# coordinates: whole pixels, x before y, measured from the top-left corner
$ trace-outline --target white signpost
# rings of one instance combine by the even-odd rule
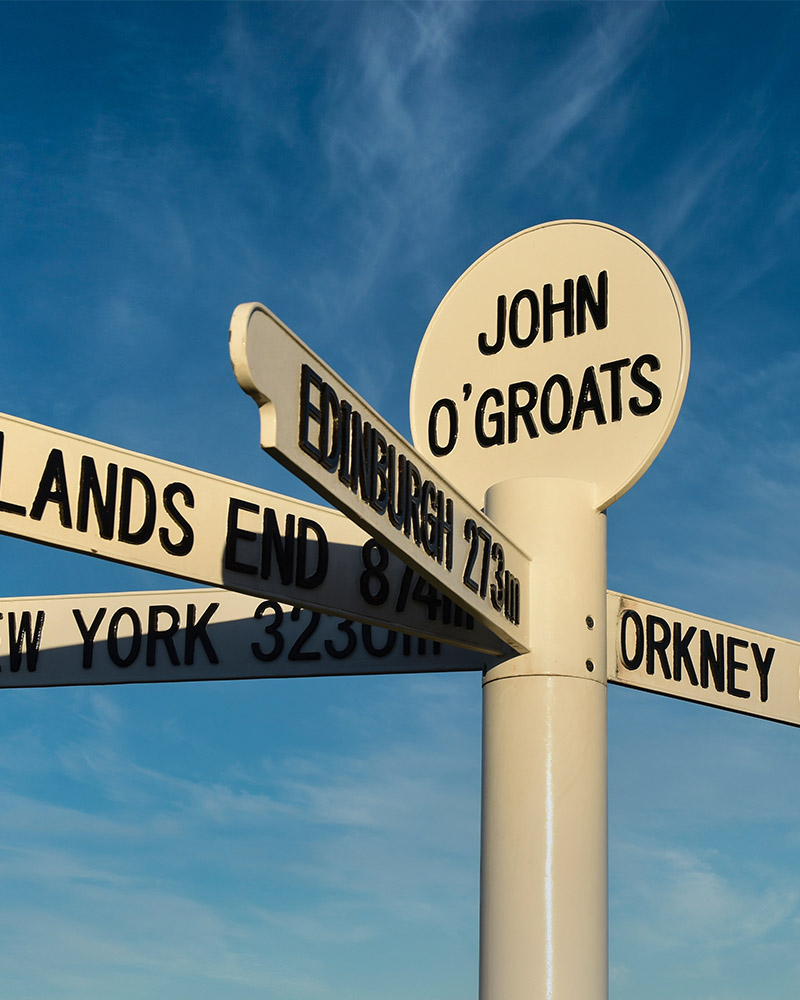
[[[496,657],[281,603],[219,589],[194,589],[102,594],[0,598],[0,687],[13,688],[109,684],[485,670],[496,664]],[[610,591],[607,596],[607,681],[800,727],[800,643]]]
[[[800,727],[800,643],[617,593],[608,592],[608,681],[615,683]]]
[[[533,558],[529,597],[531,651],[486,670],[484,682],[480,985],[481,1000],[527,1000],[531,997],[606,1000],[608,988],[606,653],[606,538],[604,510],[643,474],[668,436],[683,398],[689,363],[688,323],[678,289],[664,266],[643,244],[617,229],[594,222],[562,222],[539,226],[511,237],[485,254],[455,284],[438,307],[420,347],[411,391],[411,425],[416,446]]]
[[[428,672],[483,669],[488,657],[473,651],[289,605],[221,590],[198,589],[146,592],[0,599],[0,688],[177,681]]]
[[[656,456],[674,425],[683,397],[689,366],[688,324],[682,299],[671,275],[653,253],[627,233],[597,222],[565,221],[538,226],[511,237],[486,253],[461,276],[438,306],[420,346],[412,380],[410,410],[413,439],[417,447],[477,505],[482,505],[487,488],[511,478],[542,477],[576,479],[594,484],[594,507],[603,511],[637,481]]]
[[[0,415],[0,532],[152,570],[196,582],[297,605],[433,639],[496,653],[504,649],[503,644],[347,519],[335,511],[5,415]]]
[[[349,515],[354,524],[333,511],[0,415],[0,531],[227,589],[0,600],[0,686],[482,669],[484,692],[480,1000],[606,1000],[608,994],[606,681],[800,726],[800,643],[607,591],[605,510],[643,474],[667,439],[682,402],[689,366],[689,327],[679,291],[663,263],[634,237],[601,222],[567,221],[533,227],[497,245],[465,272],[438,307],[419,350],[411,392],[412,447],[261,304],[239,305],[231,321],[231,355],[238,382],[260,407],[262,447]]]
[[[399,556],[437,588],[518,651],[528,648],[530,639],[528,613],[530,559],[477,508],[471,504],[267,308],[254,302],[237,307],[231,320],[230,347],[234,371],[241,387],[257,402],[260,411],[262,447]]]

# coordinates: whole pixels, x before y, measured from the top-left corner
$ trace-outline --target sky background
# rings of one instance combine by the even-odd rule
[[[0,6],[0,324],[6,413],[305,499],[315,497],[259,450],[257,411],[232,378],[227,343],[229,314],[240,301],[263,301],[406,436],[411,369],[427,323],[452,282],[487,249],[518,230],[556,218],[595,218],[629,231],[665,260],[684,296],[692,332],[692,369],[682,413],[661,455],[641,481],[609,511],[609,586],[615,590],[800,640],[800,478],[798,280],[800,261],[800,6],[792,3],[582,4],[4,4]],[[0,994],[12,1000],[252,1000],[462,1000],[477,993],[481,693],[478,674],[3,691],[0,707]],[[796,1000],[800,975],[800,734],[792,728],[619,688],[609,690],[611,994],[616,1000]],[[120,591],[182,584],[139,571],[2,537],[2,595]]]

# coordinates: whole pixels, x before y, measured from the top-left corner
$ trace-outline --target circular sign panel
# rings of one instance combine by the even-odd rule
[[[436,310],[419,349],[412,380],[410,414],[415,446],[479,508],[489,487],[504,480],[532,477],[577,479],[595,483],[597,510],[605,509],[637,481],[656,456],[674,425],[684,394],[689,368],[689,329],[684,305],[674,280],[660,259],[634,237],[609,225],[588,221],[560,221],[537,226],[512,236],[488,251],[458,279]]]

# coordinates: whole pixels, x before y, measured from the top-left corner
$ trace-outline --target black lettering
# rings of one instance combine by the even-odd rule
[[[499,352],[503,346],[505,338],[507,303],[506,295],[499,295],[497,301],[497,337],[494,343],[490,345],[486,332],[481,332],[478,336],[478,344],[480,352],[486,356],[495,354]]]
[[[515,624],[519,624],[520,598],[520,585],[518,579],[506,569],[504,574],[503,591],[504,598],[503,605],[503,609],[506,619]]]
[[[509,385],[508,421],[508,443],[515,443],[518,438],[518,425],[521,418],[531,439],[538,437],[538,431],[533,420],[532,411],[536,403],[538,395],[538,390],[536,385],[528,381],[522,381]],[[519,396],[521,392],[527,393],[527,402],[523,404],[519,402]]]
[[[589,366],[584,373],[575,410],[575,417],[572,429],[580,429],[583,424],[584,416],[589,410],[593,414],[597,425],[605,425],[607,421],[603,406],[602,398],[593,366]]]
[[[30,610],[21,613],[19,626],[17,630],[16,613],[12,611],[8,613],[8,624],[10,667],[10,672],[19,672],[23,658],[23,646],[27,672],[35,672],[39,654],[42,635],[45,622],[45,611],[38,610],[34,627]]]
[[[444,564],[449,572],[453,568],[453,534],[454,514],[453,501],[449,498],[445,499],[442,491],[439,491],[437,503],[438,526],[437,531],[438,546],[436,556],[439,564]]]
[[[412,655],[419,656],[425,656],[430,655],[427,646],[427,640],[420,637],[413,637],[407,634],[402,634],[401,638],[402,642],[402,656],[407,657]],[[441,643],[437,641],[433,641],[432,646],[432,655],[441,655]],[[416,639],[416,649],[413,645]]]
[[[513,346],[520,348],[528,347],[535,339],[539,332],[540,326],[540,311],[538,299],[534,292],[529,289],[521,289],[514,297],[511,304],[508,326],[510,340]],[[530,314],[527,334],[523,337],[519,337],[519,306],[524,301],[528,301]]]
[[[543,337],[543,342],[551,342],[553,338],[553,316],[560,311],[564,316],[564,337],[571,337],[575,334],[574,323],[574,281],[567,278],[564,282],[563,298],[562,302],[554,302],[553,297],[554,288],[552,284],[545,284],[543,292],[544,296],[543,311],[544,328]]]
[[[662,397],[661,388],[642,374],[642,367],[647,365],[651,371],[659,371],[661,366],[659,359],[651,354],[645,354],[638,358],[633,364],[631,371],[631,381],[639,388],[650,393],[650,402],[642,403],[639,397],[632,397],[629,402],[630,411],[635,415],[647,415],[654,412],[660,405]]]
[[[261,554],[261,565],[260,574],[263,579],[269,579],[272,572],[272,558],[274,553],[281,584],[288,585],[293,581],[294,572],[295,516],[290,513],[286,515],[284,530],[282,534],[277,521],[276,512],[271,508],[265,508],[263,514],[263,524]]]
[[[599,370],[602,374],[608,372],[611,377],[611,421],[616,422],[622,419],[623,413],[621,386],[621,370],[631,364],[631,360],[628,357],[617,361],[604,363],[599,366]]]
[[[63,527],[72,528],[72,521],[69,502],[63,454],[60,449],[53,448],[50,453],[45,465],[30,512],[30,517],[35,520],[41,520],[47,503],[54,503],[58,505],[60,522]]]
[[[176,541],[172,541],[169,536],[169,529],[165,527],[160,528],[158,534],[159,540],[163,548],[172,555],[183,556],[189,553],[193,547],[194,533],[191,525],[175,505],[175,497],[180,495],[188,508],[194,508],[195,502],[191,489],[184,484],[176,482],[167,485],[164,490],[163,497],[164,510],[173,522],[181,531],[181,537]]]
[[[341,442],[339,430],[339,416],[340,410],[338,397],[330,385],[326,381],[322,386],[321,403],[321,414],[319,444],[319,460],[325,469],[332,471],[336,468],[339,462]]]
[[[739,698],[746,699],[750,697],[750,692],[736,687],[736,671],[741,670],[746,671],[748,666],[745,662],[736,660],[736,648],[743,649],[747,648],[748,644],[745,640],[739,639],[728,635],[727,640],[727,689],[729,694]]]
[[[672,679],[666,650],[669,646],[671,637],[669,624],[662,618],[654,615],[646,615],[646,643],[647,647],[646,662],[646,672],[652,676],[655,672],[655,656],[657,652],[663,674],[666,679]],[[656,627],[661,630],[661,635],[656,637]]]
[[[685,635],[682,632],[682,626],[680,622],[673,622],[673,672],[675,681],[681,681],[682,670],[685,666],[687,678],[693,686],[697,686],[699,682],[691,656],[689,646],[697,631],[696,626],[690,626]]]
[[[313,589],[321,585],[325,579],[327,573],[329,561],[329,547],[327,537],[321,525],[310,519],[302,517],[298,519],[297,542],[297,564],[295,581],[297,586],[304,589]],[[309,549],[309,532],[316,538],[316,566],[310,570],[308,553]]]
[[[475,431],[478,443],[481,447],[486,448],[504,443],[505,433],[505,416],[502,410],[492,413],[485,418],[486,408],[490,400],[502,406],[504,402],[502,390],[495,388],[489,388],[483,392],[479,399],[475,414]],[[486,430],[486,422],[494,425],[494,430],[490,435]]]
[[[146,543],[152,536],[156,520],[156,499],[155,490],[151,481],[146,475],[134,469],[125,467],[122,472],[122,479],[120,495],[120,513],[118,535],[118,541],[138,545]],[[142,490],[143,508],[141,525],[135,530],[131,530],[131,520],[133,509],[133,483],[138,483]]]
[[[768,676],[775,652],[775,648],[771,647],[766,650],[766,655],[762,655],[761,651],[757,643],[751,644],[754,655],[755,665],[759,674],[760,688],[760,700],[762,703],[768,701]]]
[[[432,454],[438,457],[448,454],[454,449],[458,435],[458,413],[455,401],[448,398],[442,398],[434,404],[429,415],[428,428],[428,442]],[[439,444],[438,422],[439,414],[444,409],[448,415],[448,435],[443,444]]]
[[[22,516],[26,516],[26,510],[23,506],[5,501],[0,500],[0,512],[13,514]],[[5,441],[5,433],[0,430],[0,476],[1,478]]]
[[[317,651],[306,651],[304,646],[317,630],[321,617],[319,612],[313,611],[311,615],[310,621],[293,644],[288,654],[288,660],[293,662],[312,661],[317,661],[321,659],[321,653]],[[303,609],[294,606],[291,611],[291,621],[299,621]]]
[[[369,438],[371,427],[369,422],[363,421],[360,413],[354,410],[351,415],[350,428],[351,460],[350,479],[350,487],[354,493],[360,492],[361,499],[369,503],[371,499],[370,494],[370,489],[373,479],[370,466],[370,459]]]
[[[339,422],[340,452],[338,477],[341,482],[355,491],[357,487],[352,484],[352,478],[350,469],[351,461],[351,450],[350,446],[352,415],[352,408],[346,400],[340,401]]]
[[[184,656],[184,664],[193,666],[195,645],[198,640],[211,664],[219,664],[219,658],[208,633],[207,628],[214,614],[219,607],[219,602],[212,602],[197,620],[195,617],[196,613],[196,606],[190,602],[187,607],[187,621],[185,629]]]
[[[641,617],[634,611],[629,609],[623,612],[620,621],[620,657],[624,666],[630,670],[637,670],[643,661],[645,644],[644,639],[644,627]],[[632,654],[628,649],[628,631],[627,626],[628,622],[632,622],[634,629],[634,648]]]
[[[405,610],[414,574],[410,567],[405,566],[403,572],[397,598],[395,604],[395,610],[401,612]]]
[[[312,385],[320,394],[324,384],[322,378],[318,375],[307,365],[303,363],[301,370],[300,406],[299,429],[299,447],[318,462],[323,458],[320,448],[311,441],[309,435],[309,421],[312,420],[317,423],[321,431],[321,408],[313,404],[310,397]],[[319,442],[319,433],[316,438]]]
[[[266,651],[257,643],[251,643],[251,650],[254,656],[261,662],[272,662],[280,656],[284,647],[284,639],[280,630],[284,616],[283,610],[279,604],[273,600],[268,600],[259,604],[254,613],[254,619],[261,619],[269,610],[273,616],[271,621],[264,626],[264,633],[272,638],[272,648]]]
[[[341,619],[337,626],[337,631],[343,633],[346,637],[345,647],[340,648],[335,646],[331,639],[326,639],[324,643],[324,647],[327,654],[333,658],[338,660],[348,658],[355,650],[357,646],[357,638],[353,628],[353,621],[346,619]]]
[[[573,395],[569,381],[566,376],[559,374],[554,374],[545,382],[542,393],[540,412],[542,427],[548,434],[554,434],[563,431],[569,424],[572,414]],[[551,414],[551,396],[553,389],[558,384],[562,395],[562,413],[558,420],[554,420]]]
[[[106,471],[105,493],[101,488],[98,474],[93,457],[82,456],[81,461],[76,526],[78,531],[84,532],[88,531],[88,521],[90,502],[92,503],[100,537],[111,540],[114,535],[118,465],[110,463]]]
[[[368,539],[362,547],[361,553],[364,570],[360,575],[359,584],[360,593],[367,603],[374,606],[382,605],[386,600],[389,594],[389,584],[385,574],[389,561],[388,551],[374,539]],[[373,594],[373,582],[376,588]]]
[[[412,600],[425,606],[427,610],[427,619],[431,621],[436,620],[439,607],[442,605],[442,599],[437,590],[426,580],[423,577],[419,576],[412,592]]]
[[[464,537],[470,544],[463,575],[463,582],[473,593],[477,593],[479,589],[478,583],[472,579],[472,573],[478,554],[478,529],[476,523],[473,518],[468,518],[464,524]]]
[[[388,496],[387,516],[392,526],[398,530],[402,528],[405,521],[405,457],[401,455],[398,460],[395,447],[389,444],[388,453],[388,480],[387,484]]]
[[[421,498],[421,491],[422,481],[419,471],[412,462],[406,459],[405,470],[405,513],[404,532],[407,537],[412,537],[415,544],[419,547],[420,541],[420,525],[419,510]]]
[[[370,453],[369,466],[371,475],[369,495],[371,507],[381,515],[385,514],[388,504],[388,479],[387,475],[388,447],[387,442],[383,434],[376,429],[372,427],[369,441]]]
[[[175,645],[174,637],[180,627],[180,617],[178,611],[170,605],[154,605],[149,607],[146,647],[146,666],[151,667],[156,665],[157,644],[160,640],[163,643],[170,661],[174,665],[178,665],[180,661]],[[159,623],[159,617],[166,614],[170,622],[163,629]]]
[[[373,638],[372,626],[368,624],[362,624],[362,642],[367,653],[371,656],[379,658],[388,655],[394,647],[397,637],[397,633],[390,630],[386,630],[386,640],[383,646],[376,645]]]
[[[124,606],[116,610],[110,619],[107,640],[107,649],[109,657],[116,666],[124,668],[130,666],[137,658],[141,645],[142,633],[140,620],[134,609]],[[127,655],[122,657],[119,650],[119,627],[123,617],[129,617],[132,626],[131,645]]]
[[[492,605],[495,609],[499,611],[503,610],[505,601],[505,585],[507,581],[508,574],[505,570],[505,560],[503,547],[500,543],[496,542],[491,545],[491,556],[492,560],[495,564],[495,569],[494,576],[495,582],[491,584],[489,592]]]
[[[588,276],[584,274],[578,277],[576,291],[577,334],[587,332],[587,308],[597,331],[607,328],[608,322],[608,271],[603,271],[599,273],[597,281],[598,292],[595,296]]]
[[[257,566],[241,562],[237,558],[236,548],[239,541],[255,541],[257,537],[255,532],[244,529],[238,528],[238,516],[240,511],[246,511],[256,514],[260,511],[258,506],[248,502],[230,498],[227,517],[226,534],[224,552],[224,570],[249,574],[257,573]]]
[[[93,646],[94,640],[100,625],[107,611],[106,607],[101,607],[96,613],[91,625],[87,626],[79,609],[73,609],[72,612],[83,640],[83,646],[82,665],[83,669],[91,669],[93,660]]]
[[[491,552],[491,535],[484,527],[478,526],[477,530],[479,536],[483,543],[483,552],[481,564],[481,581],[479,593],[481,598],[485,599],[487,593],[489,576]]]
[[[700,686],[706,690],[709,686],[709,667],[715,688],[719,693],[725,690],[725,668],[724,635],[716,634],[713,646],[711,634],[707,630],[703,629],[700,634]]]
[[[432,481],[426,480],[422,485],[421,506],[421,536],[423,549],[429,556],[436,556],[438,547],[437,489]],[[439,491],[438,496],[442,496]]]

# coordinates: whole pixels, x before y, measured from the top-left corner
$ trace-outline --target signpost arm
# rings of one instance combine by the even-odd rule
[[[488,669],[484,675],[481,882],[480,1000],[606,1000],[608,993],[607,789],[606,688],[606,517],[594,509],[594,485],[570,480],[542,479],[507,480],[487,490],[486,513],[532,555],[533,569],[529,611],[535,649]]]

